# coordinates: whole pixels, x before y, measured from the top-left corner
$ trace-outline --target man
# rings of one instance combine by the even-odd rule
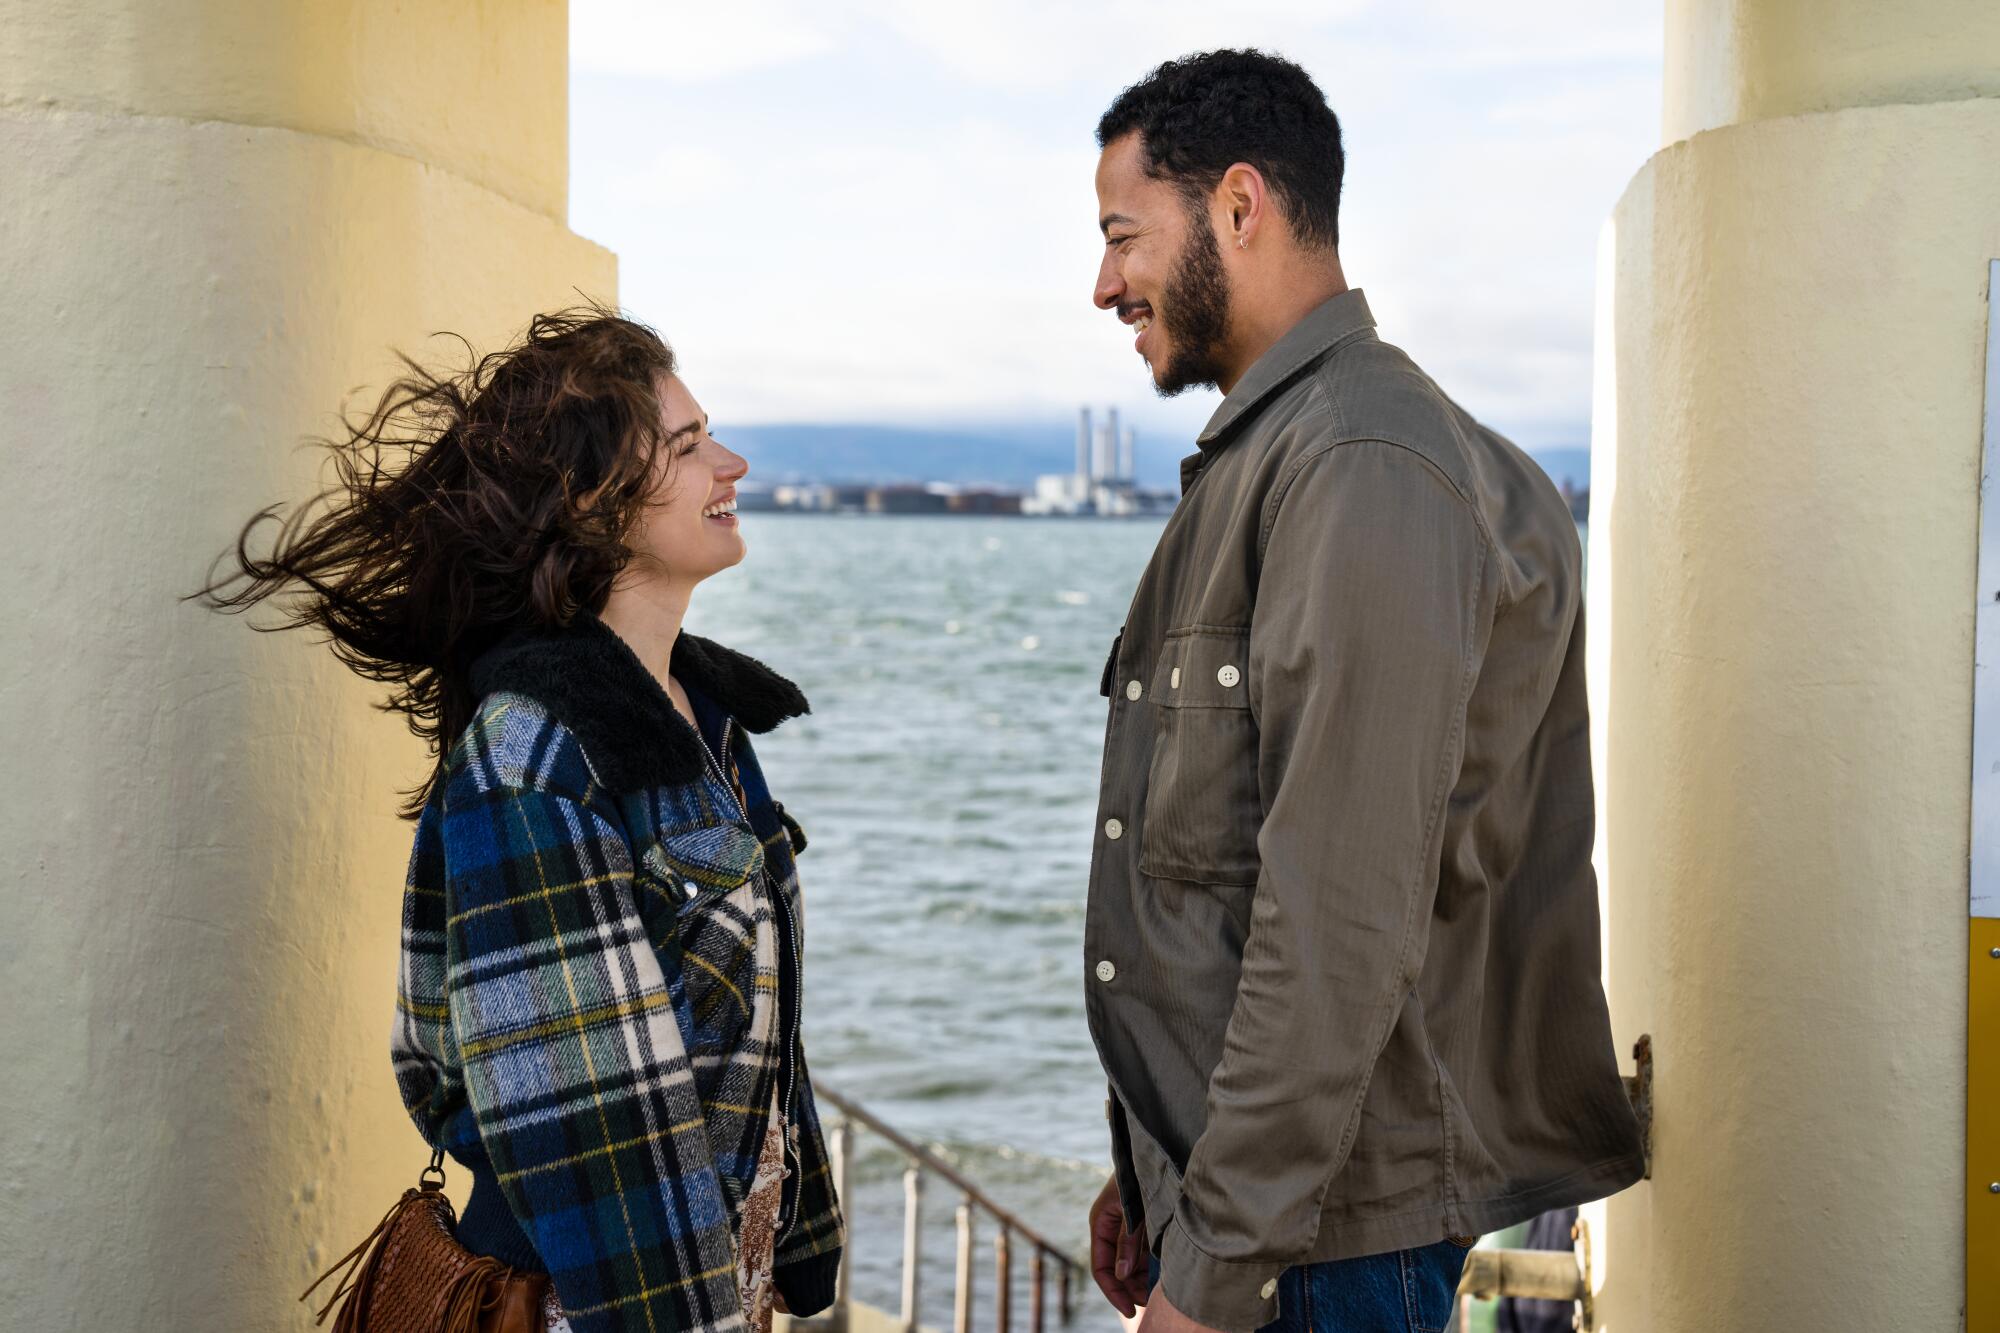
[[[1116,1174],[1091,1212],[1098,1282],[1124,1314],[1146,1305],[1146,1333],[1281,1327],[1331,1332],[1441,1328],[1472,1236],[1629,1186],[1644,1171],[1638,1127],[1619,1080],[1600,978],[1577,534],[1561,496],[1522,451],[1470,418],[1398,350],[1378,339],[1362,293],[1348,290],[1337,251],[1342,154],[1338,121],[1301,68],[1255,51],[1216,51],[1165,64],[1119,97],[1100,121],[1096,183],[1106,248],[1094,300],[1127,324],[1161,394],[1212,383],[1226,394],[1182,469],[1184,497],[1141,581],[1104,675],[1111,698],[1086,929],[1088,1018],[1108,1076]]]

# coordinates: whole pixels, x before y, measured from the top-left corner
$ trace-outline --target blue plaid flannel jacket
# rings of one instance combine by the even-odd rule
[[[427,1138],[479,1173],[489,1171],[552,1282],[575,1333],[738,1329],[742,1324],[735,1265],[736,1212],[752,1180],[775,1100],[788,1111],[790,1159],[776,1260],[776,1283],[794,1314],[810,1314],[830,1303],[844,1230],[798,1033],[801,906],[794,857],[804,836],[768,795],[743,730],[764,731],[807,707],[794,686],[751,659],[685,633],[674,650],[673,672],[728,713],[722,755],[713,755],[618,636],[587,614],[566,630],[516,636],[479,660],[472,677],[481,704],[420,817],[406,893],[393,1063],[405,1104]],[[746,811],[717,764],[749,794]]]

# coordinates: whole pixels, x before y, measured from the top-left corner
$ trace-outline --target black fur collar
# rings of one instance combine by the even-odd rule
[[[480,657],[471,668],[472,686],[477,697],[505,691],[532,698],[579,737],[600,780],[618,793],[690,782],[702,775],[707,763],[700,738],[675,709],[666,692],[621,638],[593,614],[581,613],[566,629],[517,632]],[[765,733],[790,718],[810,712],[807,700],[794,684],[756,660],[684,631],[674,646],[671,668],[676,678],[702,692],[751,733]]]

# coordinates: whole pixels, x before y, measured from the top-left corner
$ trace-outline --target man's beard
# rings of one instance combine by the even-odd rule
[[[1190,235],[1165,285],[1161,307],[1156,313],[1169,334],[1172,351],[1165,367],[1155,376],[1155,388],[1161,397],[1173,397],[1193,387],[1216,387],[1225,373],[1221,360],[1229,322],[1230,290],[1213,230],[1204,209],[1190,209]]]

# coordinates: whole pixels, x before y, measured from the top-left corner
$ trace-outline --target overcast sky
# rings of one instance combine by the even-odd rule
[[[638,0],[572,0],[571,227],[619,253],[622,303],[674,341],[692,389],[718,422],[831,421],[955,426],[1067,419],[1079,403],[1117,403],[1149,432],[1193,436],[1215,403],[1211,393],[1156,400],[1126,333],[1089,301],[1101,249],[1092,184],[1095,119],[1119,90],[1164,58],[1221,45],[1258,45],[1304,64],[1342,120],[1348,156],[1341,249],[1350,282],[1365,289],[1385,338],[1403,346],[1469,408],[1533,447],[1581,444],[1587,436],[1594,254],[1600,224],[1659,138],[1662,17],[1651,0],[1361,0],[1073,3],[882,0],[664,5]]]

